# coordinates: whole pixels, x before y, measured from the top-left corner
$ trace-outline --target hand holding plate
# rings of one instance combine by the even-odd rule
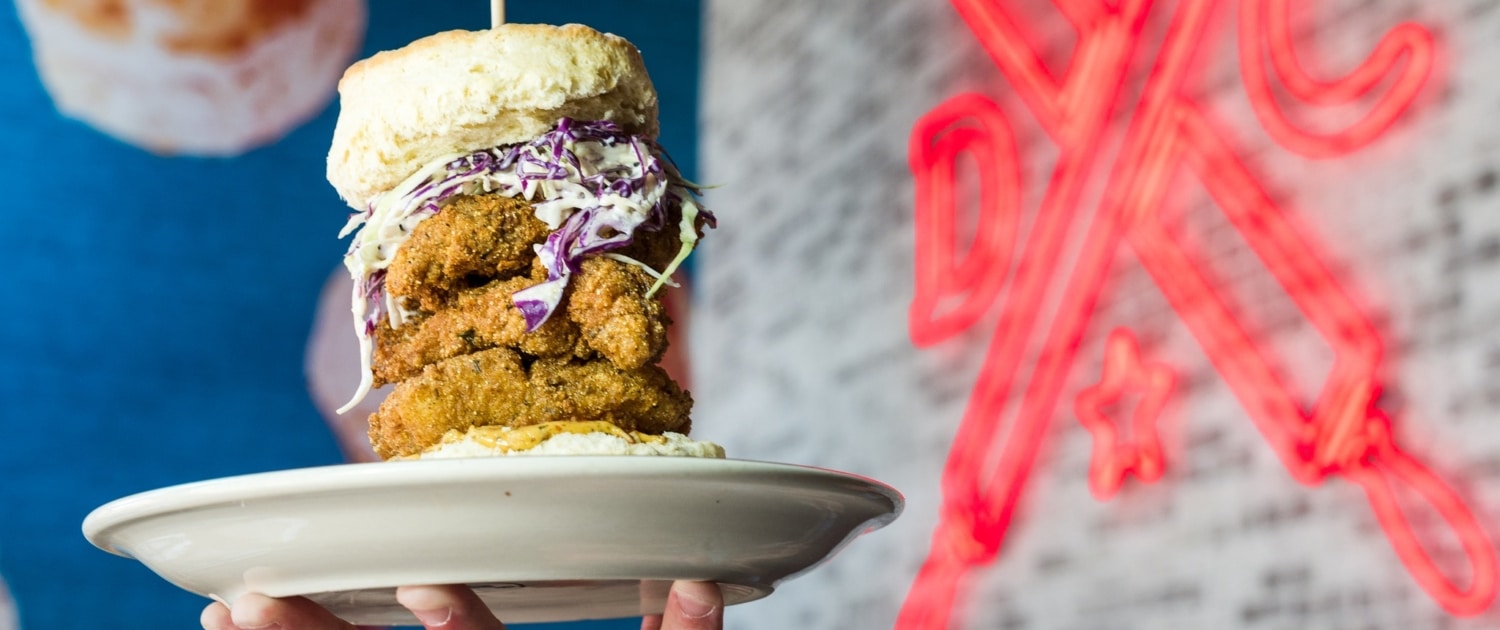
[[[248,630],[260,628],[275,628],[279,630],[352,630],[356,628],[310,600],[301,597],[273,598],[257,594],[247,594],[237,601],[233,610],[218,601],[210,605],[202,612],[201,622],[205,630]],[[416,586],[397,589],[396,597],[428,630],[504,630],[505,626],[495,617],[471,589],[455,586]],[[684,626],[689,630],[696,626]]]

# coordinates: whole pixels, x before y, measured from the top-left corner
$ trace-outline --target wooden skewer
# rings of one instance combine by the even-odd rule
[[[491,8],[491,22],[492,28],[497,28],[501,26],[505,23],[505,13],[504,0],[491,0],[490,6]]]

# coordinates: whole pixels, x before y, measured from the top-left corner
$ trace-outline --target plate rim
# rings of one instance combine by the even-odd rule
[[[91,510],[81,523],[82,534],[93,546],[112,554],[131,558],[108,541],[110,531],[142,519],[229,503],[302,495],[310,495],[367,488],[494,480],[501,475],[517,479],[573,477],[587,472],[592,474],[625,472],[647,476],[714,475],[790,476],[824,485],[858,485],[884,497],[891,507],[877,528],[893,522],[905,509],[905,496],[891,485],[862,475],[815,466],[745,459],[604,455],[561,455],[557,456],[487,457],[428,460],[348,463],[257,472],[187,482],[143,491],[114,499]]]

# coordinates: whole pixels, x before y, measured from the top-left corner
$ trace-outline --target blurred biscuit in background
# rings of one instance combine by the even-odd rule
[[[366,0],[17,0],[18,11],[30,36],[39,75],[59,110],[125,142],[157,153],[214,156],[234,155],[274,141],[322,110],[333,97],[338,79],[359,49],[366,24]]]

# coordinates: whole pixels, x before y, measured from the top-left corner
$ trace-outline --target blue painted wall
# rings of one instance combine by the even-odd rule
[[[334,120],[334,107],[276,144],[235,159],[164,159],[122,144],[56,114],[33,69],[27,39],[13,10],[0,15],[0,180],[6,206],[0,210],[0,505],[0,572],[9,583],[26,630],[96,627],[129,629],[194,627],[204,600],[173,588],[137,564],[96,551],[78,533],[86,512],[116,497],[160,486],[233,474],[337,463],[340,454],[306,393],[301,371],[304,345],[321,283],[338,264],[345,244],[334,239],[347,211],[323,178],[324,159]],[[628,37],[641,48],[661,94],[664,144],[693,177],[700,12],[697,0],[595,1],[560,3],[516,2],[508,9],[511,22],[580,22]],[[440,30],[485,27],[487,4],[475,0],[426,2],[373,1],[364,56]],[[572,628],[635,628],[636,621],[568,625]]]

